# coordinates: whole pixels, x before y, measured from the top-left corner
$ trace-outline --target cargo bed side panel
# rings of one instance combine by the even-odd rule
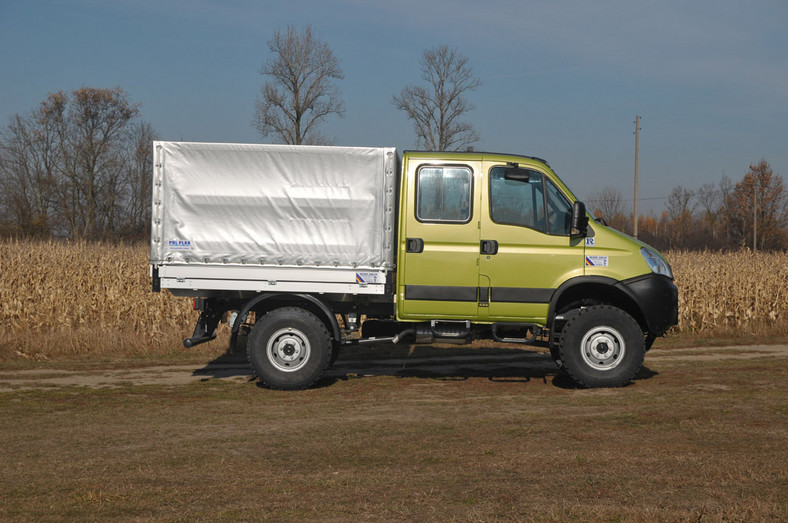
[[[393,265],[393,213],[395,209],[397,156],[395,148],[378,148],[154,142],[154,176],[151,263],[157,265],[227,264],[390,269]]]

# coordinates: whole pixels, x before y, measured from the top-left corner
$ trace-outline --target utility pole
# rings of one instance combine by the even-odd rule
[[[633,235],[636,239],[638,235],[638,177],[639,144],[639,135],[640,125],[639,127],[640,116],[636,116],[635,125],[635,159],[634,182],[634,212]]]
[[[757,201],[758,185],[758,181],[753,172],[753,186],[754,190],[753,195],[753,252],[757,252]]]

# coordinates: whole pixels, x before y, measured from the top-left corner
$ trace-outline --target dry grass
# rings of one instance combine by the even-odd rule
[[[632,385],[621,389],[579,390],[565,386],[555,375],[498,376],[498,366],[488,365],[491,376],[448,375],[444,377],[346,376],[326,387],[286,393],[260,389],[255,384],[206,380],[178,386],[130,386],[98,390],[70,387],[0,393],[0,456],[5,469],[0,488],[0,521],[72,520],[426,521],[785,521],[788,516],[786,447],[788,381],[786,357],[764,356],[734,360],[709,357],[701,364],[673,356],[674,350],[647,357],[648,367]]]
[[[180,351],[180,341],[191,333],[196,317],[187,299],[176,298],[167,292],[153,293],[148,272],[148,249],[147,245],[73,243],[5,240],[0,242],[0,326],[4,332],[0,345],[0,361],[65,357],[173,355]],[[788,299],[785,284],[788,279],[788,255],[781,253],[694,253],[672,252],[667,257],[673,265],[680,292],[680,334],[694,336],[726,336],[742,333],[764,337],[780,335],[788,330]],[[215,350],[219,340],[196,350]]]

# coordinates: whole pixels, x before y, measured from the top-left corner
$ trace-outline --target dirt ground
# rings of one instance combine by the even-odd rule
[[[326,376],[326,380],[333,381],[349,377],[370,376],[424,377],[488,377],[492,378],[543,377],[557,374],[557,368],[547,352],[536,350],[511,350],[512,354],[491,353],[483,350],[470,351],[458,350],[456,355],[452,355],[367,357],[360,359],[353,354],[346,357],[341,354]],[[205,365],[175,365],[104,369],[66,370],[47,368],[31,370],[0,370],[0,392],[68,387],[84,387],[94,389],[152,385],[175,386],[210,380],[246,382],[254,380],[250,367],[243,356],[228,357],[223,356]],[[765,357],[788,358],[788,345],[755,345],[674,349],[654,349],[647,354],[645,364],[647,368],[650,361],[697,361],[746,360]]]
[[[322,381],[309,390],[286,392],[263,389],[255,382],[244,357],[223,355],[223,346],[166,365],[139,360],[53,360],[0,369],[0,462],[4,463],[0,492],[0,521],[523,521],[527,522],[600,521],[788,521],[788,452],[788,343],[765,345],[652,349],[632,383],[622,388],[584,390],[559,373],[546,350],[496,347],[347,347]]]

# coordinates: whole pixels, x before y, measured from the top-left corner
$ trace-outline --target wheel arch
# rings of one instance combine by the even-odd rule
[[[312,312],[323,322],[335,341],[341,341],[341,331],[336,317],[328,306],[321,300],[310,294],[280,293],[267,293],[248,300],[239,311],[238,318],[245,318],[253,309],[259,315],[284,306],[296,306]],[[236,321],[232,328],[232,334],[237,333],[242,321]]]
[[[548,325],[552,327],[556,316],[569,310],[590,305],[611,305],[623,310],[633,317],[644,333],[649,330],[645,315],[634,298],[617,285],[619,281],[612,278],[597,276],[582,276],[565,281],[554,293],[551,299],[548,314]]]

